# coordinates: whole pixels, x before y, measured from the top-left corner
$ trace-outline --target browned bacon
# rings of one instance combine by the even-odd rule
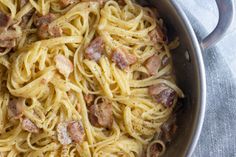
[[[62,145],[66,145],[72,143],[72,141],[71,136],[70,138],[68,131],[67,133],[68,122],[60,122],[57,126],[57,136],[58,140]]]
[[[151,40],[154,44],[159,42],[163,42],[165,40],[165,36],[161,29],[159,25],[157,25],[155,30],[154,28],[150,33],[149,31],[149,35]]]
[[[84,129],[81,123],[81,122],[76,121],[72,121],[71,123],[70,121],[67,127],[67,129],[72,140],[77,143],[82,143],[84,139],[85,135]]]
[[[111,102],[105,101],[102,102],[91,106],[90,105],[89,112],[89,117],[91,124],[97,127],[111,128],[112,126],[113,121],[112,106]]]
[[[18,119],[22,116],[23,108],[23,100],[21,99],[12,99],[14,100],[10,100],[8,104],[8,118],[11,119],[11,118]]]
[[[68,78],[70,74],[73,70],[73,64],[69,59],[64,56],[60,54],[59,54],[54,57],[55,64],[56,62],[56,67],[61,74],[62,74],[67,78]]]
[[[93,103],[94,99],[94,95],[92,94],[87,94],[83,96],[85,97],[84,98],[87,106],[91,106]]]
[[[42,25],[43,24],[48,24],[52,22],[55,18],[55,15],[51,13],[47,13],[49,14],[43,16],[35,15],[34,18],[34,25],[38,27]]]
[[[147,70],[150,75],[154,75],[157,74],[158,70],[160,67],[161,63],[160,59],[158,55],[154,55],[148,59],[145,65],[145,66]]]
[[[85,52],[86,59],[87,58],[91,60],[98,61],[101,57],[101,56],[104,51],[104,46],[105,46],[102,38],[100,37],[96,37],[89,45],[86,49]]]
[[[50,26],[47,24],[41,24],[43,25],[39,26],[38,31],[37,33],[40,39],[47,39],[51,37],[60,37],[62,35],[62,31],[60,27],[56,26]]]
[[[24,118],[22,122],[22,129],[27,131],[31,133],[39,133],[39,129],[30,119],[26,118]]]
[[[134,64],[137,60],[136,56],[132,54],[128,53],[128,52],[121,48],[118,48],[114,50],[112,54],[112,60],[119,68],[123,70],[124,69],[128,67],[130,65]]]
[[[11,17],[10,16],[6,14],[1,11],[0,12],[0,28],[4,28],[8,27],[9,24],[11,20]]]
[[[150,94],[153,98],[154,99],[155,99],[157,103],[159,103],[165,106],[166,107],[171,107],[173,104],[174,100],[176,97],[177,96],[175,91],[171,88],[167,86],[164,84],[156,84],[158,85],[153,85],[148,88],[149,95]]]

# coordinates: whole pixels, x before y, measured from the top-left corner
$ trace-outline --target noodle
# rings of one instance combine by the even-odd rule
[[[13,21],[3,31],[0,27],[0,36],[4,31],[12,29],[16,31],[18,38],[10,39],[16,43],[14,48],[6,47],[0,54],[0,156],[14,157],[19,156],[29,157],[44,156],[48,157],[55,156],[108,157],[117,156],[130,157],[141,156],[146,153],[150,157],[150,147],[154,144],[158,144],[162,147],[161,154],[166,150],[165,142],[160,139],[153,140],[155,135],[161,134],[161,127],[172,115],[178,97],[185,96],[175,83],[172,73],[172,65],[170,61],[154,75],[150,76],[145,65],[148,59],[154,55],[162,58],[166,56],[171,57],[169,50],[177,47],[178,41],[176,40],[168,46],[166,42],[153,43],[149,37],[150,31],[162,26],[153,16],[151,9],[142,7],[130,0],[126,0],[122,3],[114,0],[109,0],[102,4],[96,1],[84,0],[80,2],[61,7],[62,0],[29,0],[22,6],[23,0],[0,0],[0,13],[8,14]],[[92,124],[90,117],[91,111],[85,96],[92,95],[96,97],[93,103],[98,104],[102,101],[111,102],[113,119],[111,127],[99,127]],[[81,122],[85,136],[80,143],[71,140],[65,145],[59,140],[58,124],[71,121]],[[173,90],[177,95],[173,101],[173,105],[167,107],[155,101],[148,92],[150,86],[163,84]],[[44,16],[48,15],[54,12],[55,18],[44,28],[61,28],[60,36],[50,36],[44,39],[38,37],[39,28],[35,23],[34,18],[39,15]],[[120,68],[112,59],[113,51],[120,47],[136,57],[136,62],[124,69]],[[104,42],[104,52],[98,61],[86,57],[85,50],[98,35]],[[23,109],[18,118],[9,118],[9,106],[15,100],[20,100]],[[28,130],[23,127],[25,118],[34,124],[34,131]],[[24,18],[29,18],[24,26]],[[68,138],[72,138],[71,133]]]

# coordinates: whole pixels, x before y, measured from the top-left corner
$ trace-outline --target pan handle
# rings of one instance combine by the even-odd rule
[[[225,34],[230,25],[233,20],[234,10],[233,1],[235,0],[216,0],[217,5],[219,13],[219,18],[218,23],[214,30],[206,37],[200,42],[201,45],[203,49],[206,49],[214,45],[215,44],[224,37]]]

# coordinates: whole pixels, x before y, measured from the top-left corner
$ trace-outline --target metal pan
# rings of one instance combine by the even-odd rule
[[[188,19],[181,8],[175,0],[140,0],[141,5],[151,5],[151,7],[156,7],[167,26],[168,34],[168,38],[172,38],[172,36],[178,36],[180,39],[180,47],[175,50],[176,52],[173,53],[173,64],[174,64],[177,81],[177,83],[184,92],[186,97],[182,100],[183,108],[183,112],[177,116],[177,120],[178,130],[173,140],[168,146],[166,153],[162,156],[167,157],[190,157],[193,152],[198,140],[201,130],[204,118],[205,107],[206,99],[206,80],[205,71],[202,54],[208,48],[212,46],[218,42],[224,35],[226,31],[232,22],[234,9],[233,6],[233,0],[216,0],[219,12],[219,20],[217,25],[215,29],[206,37],[202,40],[198,40],[194,31]]]

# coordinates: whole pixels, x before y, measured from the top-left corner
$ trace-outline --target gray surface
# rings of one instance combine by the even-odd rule
[[[207,101],[206,114],[201,135],[198,144],[194,153],[192,157],[236,157],[236,20],[234,20],[233,24],[227,33],[224,39],[220,42],[215,47],[204,52],[203,56],[206,69],[207,85]],[[216,6],[214,0],[177,0],[182,6],[193,26],[195,31],[200,39],[204,37],[213,29],[217,22],[218,14]]]

